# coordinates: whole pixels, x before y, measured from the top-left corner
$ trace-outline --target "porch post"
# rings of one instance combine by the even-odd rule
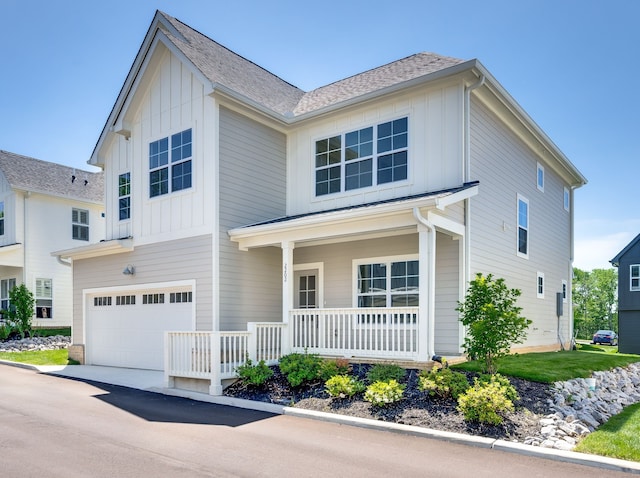
[[[419,288],[419,314],[418,337],[418,361],[425,362],[430,361],[432,356],[435,352],[435,265],[436,234],[434,227],[429,228],[424,223],[418,224],[419,246],[419,271],[420,275]]]
[[[293,256],[294,244],[290,242],[281,242],[282,254],[282,322],[286,324],[284,333],[282,339],[282,355],[288,355],[291,351],[291,337],[292,331],[289,322],[289,313],[293,306],[294,283],[293,274]]]

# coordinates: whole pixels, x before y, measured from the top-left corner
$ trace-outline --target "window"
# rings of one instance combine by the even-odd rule
[[[165,294],[163,293],[158,293],[154,294],[143,294],[142,299],[143,297],[143,304],[163,304],[164,302],[164,298]]]
[[[545,299],[544,298],[544,273],[538,272],[537,275],[537,298]]]
[[[149,150],[150,192],[150,198],[192,187],[192,129],[183,131],[150,143]],[[171,174],[169,174],[169,162],[171,169]]]
[[[170,303],[188,303],[192,302],[192,292],[179,292],[175,293],[170,293]]]
[[[40,319],[48,319],[53,317],[52,312],[52,301],[53,297],[52,290],[52,279],[36,278],[36,284],[34,297],[36,310],[36,317]]]
[[[317,279],[315,274],[310,274],[308,275],[302,275],[299,277],[298,292],[298,299],[299,301],[298,308],[302,309],[315,308],[317,307],[316,300],[317,289],[316,280]]]
[[[567,211],[571,210],[570,209],[570,196],[569,189],[565,187],[564,190],[563,201],[564,209]]]
[[[566,280],[562,280],[562,294],[563,302],[566,303],[567,303],[567,282]]]
[[[89,241],[89,211],[87,210],[73,208],[72,211],[72,238],[78,240]]]
[[[0,311],[4,311],[9,309],[10,301],[10,293],[12,289],[16,286],[16,280],[14,277],[9,279],[2,279],[0,282]]]
[[[119,174],[118,198],[119,196],[119,220],[125,220],[130,219],[131,209],[131,198],[130,196],[131,192],[130,173]]]
[[[125,295],[123,296],[116,296],[116,305],[135,305],[135,300],[136,296],[134,295]]]
[[[357,307],[413,307],[418,306],[419,272],[419,262],[415,260],[395,260],[391,261],[357,264]]]
[[[528,200],[518,195],[517,202],[517,222],[518,226],[517,231],[517,255],[528,259],[529,247],[529,205]]]
[[[544,175],[545,171],[543,166],[539,163],[537,165],[537,186],[538,190],[544,192]]]
[[[94,306],[98,307],[105,306],[111,306],[112,302],[112,298],[109,296],[105,296],[103,297],[94,297]]]
[[[631,265],[630,268],[630,290],[633,291],[640,291],[640,265]]]
[[[4,211],[4,202],[0,202],[0,235],[4,235],[5,231]]]
[[[316,196],[320,196],[403,180],[408,178],[408,117],[392,121],[316,141],[315,154],[315,184]]]

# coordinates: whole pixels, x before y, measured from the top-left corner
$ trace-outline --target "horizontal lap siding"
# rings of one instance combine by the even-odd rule
[[[139,285],[141,289],[147,284],[187,280],[196,280],[196,330],[211,330],[212,305],[212,276],[211,272],[212,256],[212,248],[211,235],[204,235],[185,239],[164,242],[138,247],[132,252],[74,261],[74,310],[73,333],[74,343],[82,343],[83,325],[82,295],[84,290],[94,288],[117,287]],[[123,276],[122,271],[129,263],[135,267],[135,276]]]
[[[561,292],[562,280],[570,281],[570,213],[564,210],[563,201],[564,183],[551,167],[482,105],[474,100],[471,119],[471,179],[480,181],[479,195],[471,199],[471,278],[478,272],[504,278],[509,288],[519,288],[523,292],[517,304],[523,308],[523,315],[535,321],[528,333],[527,345],[544,345],[557,342],[556,292]],[[519,258],[516,253],[517,223],[517,194],[524,196],[529,202],[529,259]],[[536,296],[537,271],[545,274],[545,298],[539,300]],[[538,161],[545,167],[545,183],[544,192],[537,190],[536,177]],[[569,330],[568,309],[566,305],[563,320],[563,339],[567,341]]]
[[[230,241],[227,230],[285,215],[285,168],[286,142],[283,134],[223,107],[220,110],[220,264],[220,330],[232,330],[245,329],[247,321],[281,321],[282,315],[281,248],[270,247],[240,252],[237,243]]]

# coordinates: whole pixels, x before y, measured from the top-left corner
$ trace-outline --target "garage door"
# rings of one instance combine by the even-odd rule
[[[182,288],[143,289],[136,291],[116,292],[87,295],[86,334],[86,360],[88,364],[142,369],[163,370],[164,364],[164,331],[188,331],[194,329],[194,319],[193,296],[190,288]]]

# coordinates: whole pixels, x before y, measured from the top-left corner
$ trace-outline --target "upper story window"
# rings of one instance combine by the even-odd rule
[[[565,187],[564,189],[563,198],[563,204],[564,208],[566,211],[570,211],[570,196],[569,189]]]
[[[567,280],[562,280],[562,298],[564,303],[567,303],[567,286],[568,288]]]
[[[544,177],[545,172],[544,168],[539,162],[537,165],[537,186],[538,190],[544,192],[544,185],[545,175]]]
[[[119,220],[125,220],[130,219],[131,215],[131,189],[130,172],[119,175],[118,189],[119,205]]]
[[[192,129],[183,131],[150,143],[149,147],[150,197],[154,197],[192,187]]]
[[[537,298],[545,299],[544,298],[544,273],[538,271],[537,276]]]
[[[635,264],[630,266],[630,291],[640,291],[640,265]]]
[[[517,255],[523,257],[528,258],[529,248],[529,203],[527,199],[519,195],[518,194],[517,201]]]
[[[316,196],[320,196],[408,179],[408,119],[407,117],[316,141],[315,156],[315,184]]]
[[[4,211],[4,202],[0,202],[0,235],[4,235],[5,231]]]
[[[88,210],[72,208],[72,239],[80,240],[89,241],[89,212]]]

